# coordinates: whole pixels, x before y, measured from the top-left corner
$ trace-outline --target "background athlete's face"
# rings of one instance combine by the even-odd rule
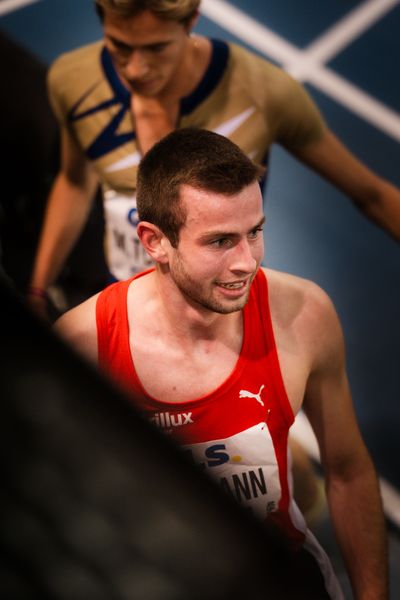
[[[234,196],[227,196],[185,186],[181,187],[181,201],[186,203],[187,217],[185,225],[180,230],[179,243],[176,249],[171,248],[169,260],[170,275],[175,285],[191,304],[219,313],[229,313],[241,310],[248,300],[250,285],[258,269],[264,252],[262,226],[264,221],[261,192],[258,182],[250,185]]]
[[[133,17],[122,17],[108,11],[104,16],[103,27],[106,45],[112,57],[117,70],[123,82],[131,91],[143,96],[154,97],[163,92],[173,80],[184,58],[189,39],[188,28],[175,21],[167,20],[161,20],[146,10]]]

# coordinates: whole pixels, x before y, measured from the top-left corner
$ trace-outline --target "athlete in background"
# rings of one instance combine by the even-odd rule
[[[400,240],[400,190],[371,172],[348,151],[328,128],[315,105],[302,86],[276,66],[234,44],[191,35],[201,0],[95,0],[103,26],[104,40],[63,55],[55,62],[49,73],[49,94],[61,131],[61,168],[51,191],[28,294],[30,304],[39,313],[46,314],[46,291],[57,278],[88,217],[95,191],[100,181],[103,187],[106,230],[106,256],[111,275],[117,279],[125,278],[151,264],[138,241],[135,197],[137,165],[140,159],[155,142],[174,129],[192,126],[213,130],[230,138],[256,161],[266,163],[271,144],[277,143],[342,190],[363,213]]]

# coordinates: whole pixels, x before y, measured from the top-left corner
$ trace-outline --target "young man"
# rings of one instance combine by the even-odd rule
[[[139,217],[138,236],[155,267],[128,280],[114,284],[61,317],[55,327],[67,340],[121,384],[148,418],[169,435],[243,505],[250,508],[263,519],[273,519],[296,549],[303,546],[318,560],[330,598],[342,598],[327,557],[305,525],[303,517],[293,502],[287,444],[289,429],[302,405],[319,441],[332,519],[357,600],[382,600],[387,598],[387,566],[384,524],[376,474],[356,423],[345,369],[342,333],[335,310],[326,294],[315,284],[290,275],[259,268],[264,253],[262,229],[264,221],[262,197],[258,180],[261,171],[229,139],[204,130],[184,129],[171,133],[149,151],[139,166],[137,194]]]
[[[157,141],[174,129],[191,126],[212,130],[227,136],[257,162],[266,162],[271,143],[278,143],[345,192],[364,213],[396,238],[400,240],[400,191],[371,172],[347,151],[325,124],[316,107],[302,86],[281,70],[267,61],[235,45],[190,34],[197,17],[200,0],[96,0],[96,7],[102,20],[104,40],[64,55],[55,62],[49,73],[50,98],[61,127],[61,169],[52,189],[29,290],[29,302],[38,312],[45,313],[47,288],[55,281],[88,216],[95,189],[100,181],[103,185],[106,229],[106,254],[111,275],[121,280],[150,265],[150,261],[140,245],[136,232],[137,218],[135,199],[137,165],[141,156]]]

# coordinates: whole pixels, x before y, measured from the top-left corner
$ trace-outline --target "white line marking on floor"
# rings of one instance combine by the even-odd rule
[[[307,79],[311,83],[317,88],[344,106],[355,114],[361,117],[382,131],[390,137],[400,142],[400,113],[396,112],[345,79],[339,76],[328,68],[315,66],[314,69],[310,69]]]
[[[301,410],[297,415],[294,423],[290,431],[291,433],[302,445],[311,458],[320,463],[320,455],[317,441],[315,435],[307,418]],[[385,515],[393,524],[400,528],[400,494],[395,488],[380,476],[379,481]]]
[[[261,52],[268,55],[273,59],[281,63],[289,63],[296,60],[301,60],[301,51],[271,30],[254,20],[250,16],[222,0],[202,0],[200,12],[237,37]]]
[[[27,5],[35,3],[41,0],[2,0],[0,3],[0,17],[6,14],[14,11]]]
[[[327,68],[317,63],[305,51],[300,50],[266,27],[257,22],[244,13],[223,0],[202,0],[202,13],[207,17],[258,51],[280,64],[297,79],[309,82],[329,96],[397,141],[400,141],[400,114],[389,108],[379,101]],[[385,10],[389,10],[388,2],[393,2],[393,6],[399,3],[399,0],[382,0]],[[322,43],[322,35],[319,42]]]
[[[326,62],[341,51],[379,20],[399,4],[400,0],[369,0],[356,7],[310,44],[305,50],[305,54],[315,62]]]

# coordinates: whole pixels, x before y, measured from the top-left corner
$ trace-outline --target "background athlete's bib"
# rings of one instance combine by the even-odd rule
[[[110,272],[116,279],[120,280],[127,279],[133,275],[148,268],[154,263],[144,249],[139,240],[137,234],[137,226],[138,220],[135,195],[125,195],[112,190],[106,190],[104,193],[104,206],[106,234],[106,246],[105,250]]]

